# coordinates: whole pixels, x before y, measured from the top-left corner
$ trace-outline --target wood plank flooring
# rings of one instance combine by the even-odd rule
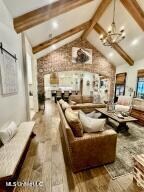
[[[113,180],[111,178],[104,167],[101,167],[74,174],[71,171],[67,166],[65,166],[62,149],[59,131],[59,124],[60,120],[56,104],[51,101],[46,101],[46,108],[44,113],[40,112],[35,116],[36,124],[34,131],[37,135],[32,140],[25,160],[19,175],[18,181],[43,181],[43,187],[16,187],[14,192],[72,192],[144,192],[144,190],[139,189],[133,182],[131,174],[121,177],[117,179]]]

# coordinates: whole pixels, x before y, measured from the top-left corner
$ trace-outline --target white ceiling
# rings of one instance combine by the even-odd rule
[[[97,34],[95,30],[91,30],[93,31],[88,35],[88,38],[87,38],[89,42],[101,52],[110,62],[116,65],[116,66],[121,64],[125,62],[121,56],[113,49],[109,47],[104,47],[99,39],[99,35]]]
[[[136,0],[139,5],[142,9],[144,12],[144,0]]]
[[[101,0],[97,0],[79,7],[72,10],[68,12],[49,20],[50,21],[45,22],[30,29],[26,31],[27,36],[28,36],[31,41],[32,45],[34,46],[45,41],[49,39],[49,34],[52,34],[53,38],[54,37],[65,32],[91,19],[100,1]],[[56,30],[53,26],[53,22],[57,22],[58,26],[58,27]]]
[[[125,8],[120,2],[121,1],[117,0],[116,7],[116,19],[117,30],[118,30],[123,26],[125,27],[126,37],[126,39],[125,39],[118,44],[123,48],[123,49],[132,59],[136,60],[140,59],[144,57],[143,51],[140,50],[144,50],[144,33],[133,18]],[[100,19],[98,23],[107,31],[112,21],[112,18],[113,4],[110,4],[110,5],[104,13]],[[135,41],[137,41],[138,42],[133,44],[134,40]]]
[[[45,41],[49,39],[49,34],[52,34],[52,38],[67,31],[91,19],[101,1],[102,0],[93,0],[93,1],[70,11],[47,21],[30,29],[25,32],[33,47],[34,46]],[[144,33],[130,14],[124,7],[120,2],[120,0],[117,0],[116,9],[116,20],[117,28],[118,30],[121,26],[125,26],[126,35],[126,39],[121,42],[120,45],[127,54],[134,60],[136,60],[144,58],[143,52],[144,48]],[[56,1],[57,0],[27,0],[23,1],[17,0],[3,0],[6,4],[12,15],[14,17],[18,16],[35,9],[43,6],[49,3]],[[121,64],[126,63],[117,52],[113,49],[102,45],[99,39],[99,35],[93,30],[88,36],[88,40],[92,44],[99,50],[103,53],[103,55],[109,59],[113,63],[117,66]],[[111,3],[110,5],[102,16],[98,23],[106,30],[107,30],[110,25],[112,21],[112,12],[113,4]],[[56,44],[56,48],[61,47],[61,46],[74,40],[80,36],[81,32]],[[52,46],[36,54],[37,58],[41,57],[46,54],[53,50],[53,46]],[[144,11],[144,0],[137,0],[137,1]],[[53,23],[57,23],[56,27],[53,26]]]
[[[82,35],[83,31],[82,31],[74,35],[72,35],[72,36],[65,39],[59,42],[54,45],[50,46],[50,47],[39,52],[35,55],[37,59],[44,56],[53,51],[63,46],[64,45],[65,45],[73,41],[78,38]]]
[[[13,18],[21,15],[36,9],[51,3],[58,1],[59,0],[3,0],[6,5],[8,8],[10,12],[13,17]]]

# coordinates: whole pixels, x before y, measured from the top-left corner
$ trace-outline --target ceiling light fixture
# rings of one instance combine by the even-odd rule
[[[109,28],[107,33],[106,34],[102,34],[100,35],[100,39],[104,46],[111,46],[112,48],[112,45],[118,43],[125,38],[125,34],[124,27],[121,28],[119,32],[118,33],[116,29],[115,16],[116,0],[114,0],[113,13],[113,20],[111,26]]]
[[[56,45],[52,45],[52,48],[55,49],[56,49]]]
[[[133,46],[138,44],[138,39],[134,39],[131,43],[132,47]]]
[[[55,21],[53,21],[52,25],[54,29],[57,29],[58,27],[58,23]]]
[[[112,52],[111,52],[107,55],[110,57],[111,57],[115,54]]]

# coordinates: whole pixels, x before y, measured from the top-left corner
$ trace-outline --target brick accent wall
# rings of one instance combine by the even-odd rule
[[[39,59],[38,60],[38,91],[40,92],[44,92],[44,75],[47,74],[51,73],[53,71],[59,72],[62,71],[79,71],[81,70],[100,74],[105,76],[109,78],[111,83],[111,88],[110,95],[112,96],[114,92],[115,71],[115,66],[114,66],[110,63],[108,61],[98,50],[87,41],[83,40],[82,41],[80,37],[72,42],[65,45],[43,57]],[[92,61],[93,59],[93,64],[72,64],[72,47],[87,48],[92,49],[93,56]]]

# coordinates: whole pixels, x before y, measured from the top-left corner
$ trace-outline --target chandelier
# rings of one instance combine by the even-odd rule
[[[100,35],[100,39],[104,46],[111,46],[112,48],[112,45],[118,43],[125,38],[125,34],[124,27],[121,28],[119,32],[117,32],[115,20],[115,14],[116,0],[114,0],[113,13],[113,20],[111,26],[109,28],[107,33],[105,34]]]

